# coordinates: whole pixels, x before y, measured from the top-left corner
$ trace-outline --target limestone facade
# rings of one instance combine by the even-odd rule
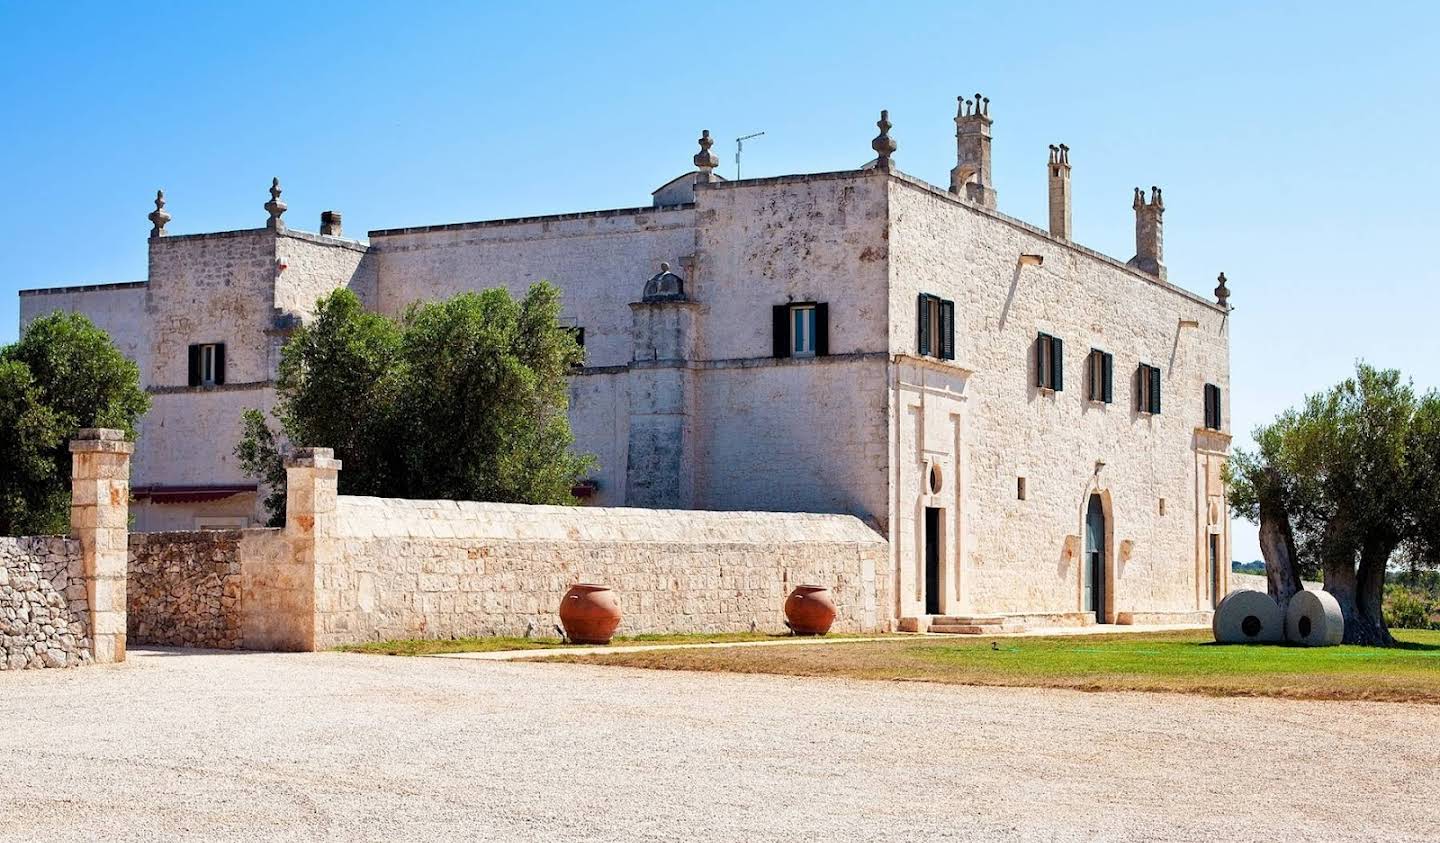
[[[156,406],[143,425],[135,467],[140,530],[254,525],[259,502],[231,456],[242,407],[270,408],[278,348],[319,294],[346,285],[380,313],[399,314],[409,303],[497,285],[518,292],[544,278],[564,289],[564,324],[583,330],[587,362],[571,379],[571,417],[578,447],[600,458],[586,503],[599,506],[851,514],[889,540],[889,618],[999,613],[1038,620],[1113,622],[1142,615],[1183,617],[1207,611],[1226,590],[1230,534],[1221,470],[1228,451],[1228,307],[1169,282],[1163,260],[1161,195],[1117,189],[1117,212],[1136,214],[1135,258],[1110,258],[1070,241],[1070,150],[1066,146],[1048,231],[999,213],[990,162],[994,123],[988,99],[961,100],[956,120],[957,159],[947,191],[906,174],[886,117],[875,143],[882,159],[853,171],[722,181],[704,144],[695,170],[665,183],[648,207],[370,231],[367,243],[273,227],[215,234],[152,236],[148,281],[116,289],[25,291],[21,299],[22,322],[59,306],[91,312],[139,361]],[[186,348],[224,342],[228,369],[224,384],[186,385]],[[683,281],[684,297],[647,301],[643,291],[664,260]],[[1105,398],[1090,393],[1091,349],[1111,367]],[[1211,422],[1206,385],[1221,395],[1220,419]]]

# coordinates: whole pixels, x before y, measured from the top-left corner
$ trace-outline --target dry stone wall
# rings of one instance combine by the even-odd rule
[[[344,496],[339,498],[335,556],[316,569],[317,646],[378,639],[550,632],[563,593],[575,582],[600,582],[615,589],[625,616],[620,633],[765,630],[783,631],[782,603],[791,588],[805,582],[831,587],[839,611],[835,631],[886,630],[892,616],[885,540],[853,516],[786,513],[681,511],[533,506],[447,501],[415,501]]]
[[[87,591],[82,574],[82,552],[79,540],[60,537],[0,538],[0,670],[73,667],[92,661],[87,625],[88,611]]]
[[[241,530],[131,534],[129,538],[129,556],[127,597],[129,641],[136,644],[232,649],[242,646],[241,585]]]

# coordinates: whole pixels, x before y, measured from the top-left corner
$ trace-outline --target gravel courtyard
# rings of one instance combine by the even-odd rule
[[[116,667],[0,674],[0,840],[208,838],[574,840],[937,839],[1433,839],[1440,821],[1440,787],[1433,774],[1440,751],[1440,706],[1316,703],[636,671],[616,668],[332,654],[225,654],[149,650]]]

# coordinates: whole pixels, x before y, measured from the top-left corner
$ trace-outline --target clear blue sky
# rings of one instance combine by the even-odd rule
[[[1403,369],[1425,388],[1440,384],[1435,243],[1440,206],[1439,3],[1180,4],[878,3],[272,4],[43,4],[0,1],[0,162],[5,170],[0,207],[0,344],[15,338],[17,288],[143,279],[150,199],[163,186],[176,233],[258,227],[271,175],[281,176],[292,226],[315,230],[321,209],[341,209],[348,234],[376,228],[646,204],[650,190],[688,168],[699,128],[712,129],[727,177],[733,173],[733,137],[762,129],[767,135],[746,148],[747,176],[851,168],[869,159],[877,110],[890,108],[901,169],[941,185],[953,163],[954,96],[981,91],[993,100],[995,177],[1002,211],[1044,225],[1046,144],[1065,141],[1073,150],[1076,240],[1122,259],[1133,254],[1132,186],[1158,184],[1165,189],[1167,262],[1172,281],[1208,295],[1223,268],[1234,291],[1231,410],[1238,443],[1254,425],[1348,373],[1357,358]],[[1237,523],[1236,558],[1258,558],[1253,529]]]

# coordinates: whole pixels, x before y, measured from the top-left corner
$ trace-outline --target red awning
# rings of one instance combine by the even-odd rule
[[[231,485],[153,486],[136,487],[132,489],[132,496],[137,499],[147,499],[156,504],[197,503],[221,500],[238,494],[253,493],[257,491],[257,484],[235,484]]]

